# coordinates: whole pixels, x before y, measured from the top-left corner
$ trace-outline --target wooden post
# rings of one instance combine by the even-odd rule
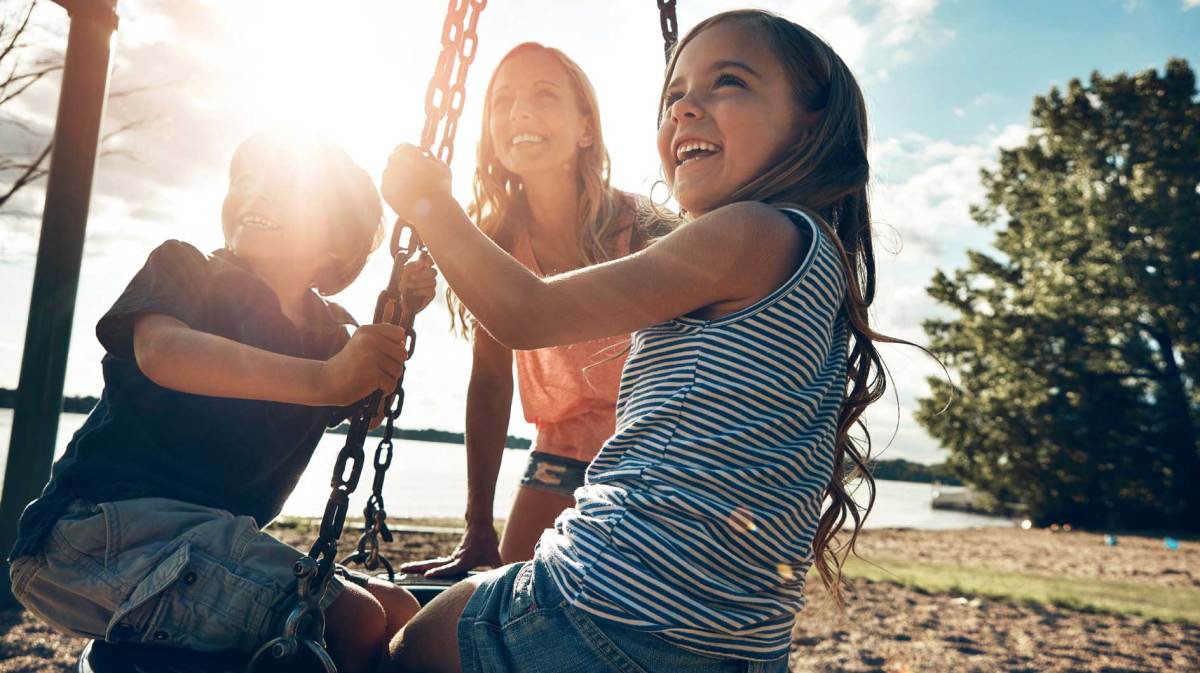
[[[38,496],[50,473],[62,404],[62,393],[94,171],[110,73],[111,41],[117,26],[116,0],[53,0],[69,12],[70,25],[35,272],[3,489],[0,495],[0,554],[7,555],[16,538],[18,517],[27,503]],[[13,606],[7,569],[0,574],[0,607]]]

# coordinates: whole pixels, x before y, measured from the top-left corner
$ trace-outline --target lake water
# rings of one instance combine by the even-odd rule
[[[461,445],[401,440],[396,443],[393,461],[388,473],[384,496],[389,515],[396,517],[461,517],[466,497],[466,455]],[[876,504],[866,526],[872,528],[899,527],[946,529],[986,526],[1011,526],[1011,520],[931,509],[932,489],[928,484],[880,480]],[[323,513],[334,461],[345,439],[345,435],[327,434],[321,440],[308,469],[284,508],[284,515],[319,517]],[[506,517],[530,453],[523,450],[504,450],[493,509],[498,517]],[[369,438],[366,450],[366,463],[358,492],[351,499],[351,514],[361,513],[372,479],[371,460],[377,438]],[[80,414],[62,414],[59,424],[57,450],[61,453],[72,435],[83,423],[85,416]],[[3,473],[11,431],[13,410],[0,408],[0,478]]]

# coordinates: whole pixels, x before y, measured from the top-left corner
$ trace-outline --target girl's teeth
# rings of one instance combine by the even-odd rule
[[[719,151],[719,147],[713,144],[701,141],[690,141],[680,145],[676,151],[677,160],[681,165],[693,159],[699,158],[710,155]]]
[[[514,137],[511,143],[514,145],[526,143],[536,143],[543,142],[544,138],[540,136],[529,134],[522,134]]]

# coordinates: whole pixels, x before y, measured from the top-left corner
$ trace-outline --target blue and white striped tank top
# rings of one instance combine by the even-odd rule
[[[786,211],[799,226],[811,228],[813,241],[801,265],[787,282],[752,306],[713,321],[679,318],[635,333],[618,392],[616,432],[589,467],[585,485],[576,491],[577,507],[566,510],[540,540],[535,559],[545,565],[569,603],[597,618],[648,631],[686,649],[717,656],[769,660],[786,655],[795,614],[804,603],[803,584],[812,560],[812,543],[821,513],[823,492],[830,479],[837,420],[846,385],[847,327],[841,307],[846,287],[837,249],[822,228],[797,211]]]

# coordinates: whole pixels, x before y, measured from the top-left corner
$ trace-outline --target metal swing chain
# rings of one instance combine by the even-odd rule
[[[465,101],[465,87],[468,71],[475,58],[478,44],[477,25],[480,14],[486,8],[487,0],[450,0],[442,35],[443,50],[440,55],[428,88],[425,103],[426,119],[421,138],[421,146],[427,151],[431,151],[438,135],[438,128],[442,127],[441,142],[434,156],[449,165],[452,159],[458,120],[461,115]]]
[[[463,109],[467,74],[477,52],[477,22],[488,0],[450,0],[442,32],[442,49],[428,87],[425,102],[426,120],[422,132],[421,147],[447,164],[452,160],[458,121]],[[387,543],[394,540],[386,524],[386,513],[382,491],[386,473],[392,459],[394,422],[403,409],[404,396],[402,375],[395,393],[389,398],[384,434],[375,452],[373,490],[364,509],[364,528],[355,552],[343,559],[342,564],[357,563],[372,571],[382,567],[387,571],[389,581],[394,581],[394,570],[389,561],[379,553],[380,537]],[[417,254],[415,262],[420,262],[428,253],[412,226],[398,219],[393,231],[391,247],[395,261],[394,272],[401,268],[400,291],[394,296],[379,296],[376,321],[385,320],[396,308],[394,301],[398,300],[402,324],[409,336],[409,358],[415,353],[416,337],[412,324],[413,312],[408,309],[409,298],[400,262]],[[441,144],[432,152],[440,128]]]
[[[334,567],[338,541],[344,529],[350,495],[357,489],[365,457],[364,446],[369,424],[384,397],[378,390],[359,403],[344,444],[337,457],[331,484],[332,489],[320,526],[318,537],[308,555],[296,561],[293,571],[297,579],[297,603],[286,619],[282,634],[261,646],[249,660],[246,671],[253,671],[261,660],[290,658],[303,647],[320,662],[326,673],[338,673],[324,643],[324,615],[320,605]],[[467,72],[478,50],[477,22],[488,0],[449,0],[442,36],[442,50],[428,88],[425,102],[426,122],[421,135],[421,147],[431,153],[441,127],[441,141],[434,156],[449,164],[452,158],[458,119],[463,110]],[[364,530],[355,553],[344,560],[361,562],[371,570],[382,564],[393,578],[392,565],[379,553],[379,537],[392,542],[392,535],[387,526],[382,490],[386,472],[392,461],[394,425],[404,406],[403,374],[386,400],[384,434],[375,452],[373,489],[364,511]],[[391,240],[393,267],[389,282],[377,299],[374,322],[400,325],[405,328],[409,358],[415,353],[414,311],[405,267],[421,261],[428,253],[410,224],[397,220]]]
[[[668,64],[670,60],[672,51],[678,40],[678,24],[676,16],[676,0],[657,0],[660,22],[660,26],[664,43],[665,56]]]

